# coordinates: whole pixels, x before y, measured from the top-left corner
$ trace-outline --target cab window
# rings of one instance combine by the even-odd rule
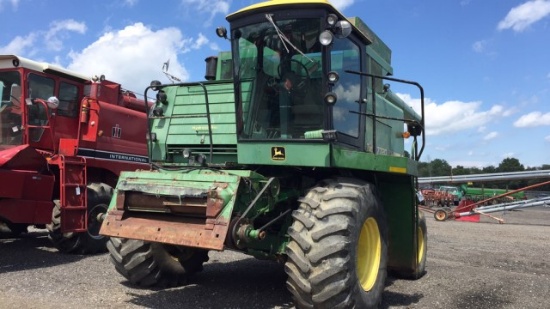
[[[29,74],[29,84],[28,94],[31,99],[41,99],[46,100],[52,96],[54,96],[55,82],[53,79],[34,74]],[[46,108],[43,104],[35,103],[27,107],[28,112],[27,117],[29,126],[43,126],[48,124],[49,114],[48,116]],[[38,142],[41,138],[45,128],[35,127],[29,127],[29,137],[31,141]]]
[[[59,105],[57,109],[57,115],[61,116],[72,117],[72,118],[77,117],[78,111],[77,112],[78,97],[79,93],[78,92],[78,86],[64,82],[61,82],[59,90]]]
[[[339,74],[340,78],[338,83],[333,89],[337,96],[337,101],[333,109],[333,119],[334,129],[343,134],[356,138],[359,136],[359,119],[361,88],[361,76],[344,72],[347,70],[361,71],[361,65],[360,48],[352,41],[348,39],[340,39],[335,41],[331,51],[331,69]]]

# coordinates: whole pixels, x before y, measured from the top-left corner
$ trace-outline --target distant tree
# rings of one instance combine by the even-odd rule
[[[499,165],[497,169],[499,173],[500,172],[510,172],[523,171],[525,170],[524,166],[520,163],[518,159],[514,158],[505,158]],[[527,186],[527,180],[514,180],[512,181],[508,181],[501,184],[507,189],[518,189]]]
[[[524,166],[520,163],[518,159],[514,158],[505,158],[499,165],[497,169],[499,173],[500,172],[506,172],[523,171],[525,170]]]
[[[497,172],[497,168],[491,165],[489,166],[487,166],[482,169],[482,173],[495,173]]]
[[[482,170],[479,168],[475,167],[471,167],[470,170],[470,174],[482,174]]]
[[[469,169],[464,167],[460,165],[458,165],[452,169],[452,173],[454,176],[461,175],[466,175],[470,174],[470,170]]]
[[[432,175],[433,176],[447,176],[451,175],[451,167],[447,161],[440,159],[436,159],[432,161],[431,160],[430,164]]]
[[[430,169],[430,163],[428,162],[419,162],[418,167],[419,178],[420,177],[429,177],[431,176]]]

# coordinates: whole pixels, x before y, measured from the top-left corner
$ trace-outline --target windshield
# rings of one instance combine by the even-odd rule
[[[241,139],[255,139],[278,138],[284,139],[307,138],[320,138],[320,132],[324,126],[324,111],[322,81],[321,48],[318,39],[321,28],[320,18],[278,20],[268,13],[262,22],[245,26],[233,30],[234,63],[236,76],[240,82],[240,105],[239,134]]]
[[[0,148],[5,148],[9,145],[20,145],[22,142],[22,137],[21,98],[21,78],[19,72],[13,71],[4,71],[0,73],[0,92],[2,98],[0,108]]]

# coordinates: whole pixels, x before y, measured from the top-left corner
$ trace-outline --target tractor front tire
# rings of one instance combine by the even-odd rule
[[[55,247],[62,253],[87,254],[101,253],[106,251],[106,245],[107,237],[99,234],[101,223],[99,220],[99,216],[107,211],[114,190],[109,185],[101,183],[93,183],[87,186],[87,205],[87,222],[88,220],[87,232],[79,233],[61,233],[61,209],[59,200],[54,200],[54,207],[52,213],[52,222],[47,227],[49,234],[49,238]]]
[[[132,284],[137,286],[146,287],[156,286],[161,287],[172,287],[186,284],[190,276],[203,270],[203,263],[208,262],[208,250],[174,246],[157,243],[153,243],[130,239],[117,238],[111,237],[107,244],[110,255],[110,260],[114,265],[116,270]]]
[[[376,308],[380,304],[387,274],[387,255],[388,229],[384,210],[372,184],[352,179],[327,179],[309,191],[305,198],[301,199],[300,207],[292,213],[294,221],[289,229],[290,242],[287,247],[287,259],[285,270],[288,276],[287,285],[297,308]]]

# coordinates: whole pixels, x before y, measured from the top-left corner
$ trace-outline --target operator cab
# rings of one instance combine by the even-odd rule
[[[284,6],[284,2],[270,1],[262,3],[264,9],[248,11],[246,8],[227,17],[231,27],[230,37],[233,55],[233,76],[236,86],[238,136],[240,142],[264,140],[305,141],[336,141],[354,148],[365,149],[365,133],[366,121],[361,121],[361,113],[367,113],[366,99],[371,82],[369,77],[347,73],[346,70],[376,73],[382,75],[391,74],[391,68],[388,63],[380,65],[365,52],[371,42],[346,19],[326,1],[320,1],[310,8],[304,3],[300,9]],[[379,92],[384,91],[380,80],[377,84]],[[220,36],[224,36],[223,30],[218,30]]]
[[[79,100],[83,95],[84,88],[83,84],[88,78],[63,69],[12,55],[0,55],[0,92],[2,96],[0,108],[0,148],[4,149],[23,144],[30,144],[42,149],[53,149],[54,140],[74,135],[78,128],[77,118],[79,114]],[[50,132],[54,119],[57,129],[54,136]]]

